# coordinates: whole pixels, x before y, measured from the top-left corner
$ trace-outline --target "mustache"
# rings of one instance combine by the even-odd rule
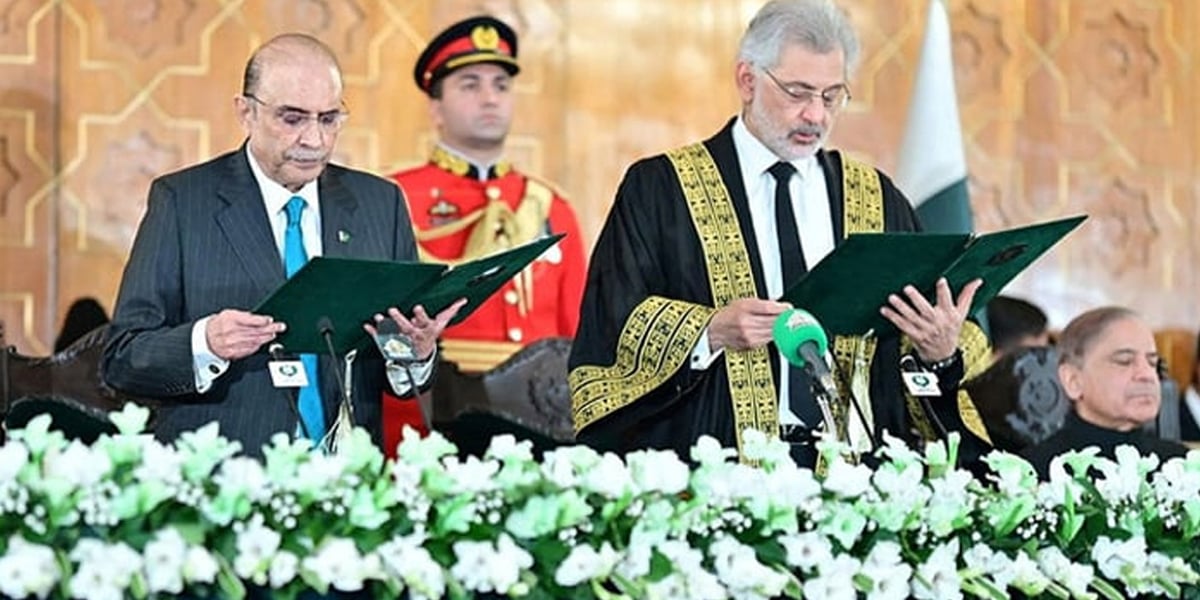
[[[1126,397],[1139,396],[1155,396],[1160,395],[1161,391],[1157,385],[1155,386],[1138,386],[1127,389]]]
[[[823,136],[825,128],[818,124],[807,124],[809,125],[804,125],[794,128],[789,131],[789,137],[793,135],[818,136]]]
[[[312,150],[300,148],[294,148],[286,151],[284,155],[285,159],[289,160],[306,161],[314,161],[325,160],[328,156],[328,152],[320,150]]]

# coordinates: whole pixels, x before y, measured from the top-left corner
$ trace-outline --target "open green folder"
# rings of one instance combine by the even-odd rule
[[[469,301],[459,311],[451,324],[460,322],[510,279],[566,234],[559,234],[538,239],[520,246],[451,267],[443,264],[315,257],[254,309],[255,313],[268,315],[287,324],[289,329],[276,339],[288,353],[324,353],[327,349],[320,327],[326,319],[332,326],[332,342],[337,353],[372,347],[373,342],[362,327],[374,315],[394,306],[410,317],[414,306],[421,305],[432,317],[461,297]]]
[[[935,284],[939,278],[946,277],[955,296],[965,284],[979,277],[984,281],[974,298],[972,312],[985,305],[1011,280],[1087,217],[1076,216],[1059,220],[980,235],[966,234],[889,233],[851,235],[784,294],[783,299],[812,313],[831,335],[860,335],[872,330],[879,336],[894,331],[894,326],[878,313],[890,294],[901,293],[905,285],[912,284],[932,303],[936,302]]]

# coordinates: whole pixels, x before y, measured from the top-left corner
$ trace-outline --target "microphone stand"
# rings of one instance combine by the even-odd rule
[[[290,400],[287,404],[289,410],[296,419],[300,433],[305,439],[311,438],[306,425],[300,414],[297,406],[299,401],[299,388],[294,387],[289,387],[286,391]],[[268,345],[268,353],[273,361],[283,361],[288,360],[282,352],[283,348],[282,344],[275,342]]]
[[[343,436],[342,429],[353,426],[353,406],[351,401],[352,393],[349,376],[357,351],[352,349],[345,356],[346,369],[344,373],[340,367],[338,356],[333,343],[334,328],[330,319],[323,316],[318,322],[318,329],[326,345],[327,350],[332,362],[340,393],[340,404],[337,417],[332,426],[320,443],[326,451],[332,453],[336,452],[339,438]]]

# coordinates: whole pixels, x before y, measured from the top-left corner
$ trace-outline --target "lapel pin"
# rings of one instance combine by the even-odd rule
[[[338,230],[337,234],[337,238],[340,243],[348,243],[351,238],[351,233],[345,230]]]

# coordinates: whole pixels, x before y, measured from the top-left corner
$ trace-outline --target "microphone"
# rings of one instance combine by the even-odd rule
[[[290,413],[296,418],[301,434],[306,438],[310,437],[306,424],[300,414],[298,407],[298,388],[288,388],[288,395],[289,399],[288,406]],[[278,342],[273,342],[268,345],[268,353],[272,361],[281,362],[288,359],[284,352],[284,348],[282,344]]]
[[[813,392],[828,428],[832,432],[834,423],[830,404],[840,398],[830,368],[824,357],[829,345],[828,335],[814,316],[806,310],[793,308],[779,315],[773,327],[772,334],[776,344],[788,362],[805,370],[814,379]],[[851,386],[845,385],[850,394],[850,402],[858,416],[873,448],[878,448],[878,443],[861,407],[855,397]]]
[[[834,400],[839,397],[830,369],[824,358],[828,345],[828,337],[823,328],[811,313],[802,309],[789,309],[777,318],[772,331],[774,340],[788,362],[805,370],[818,384],[820,389],[814,390],[825,395],[828,400]]]
[[[339,397],[341,401],[337,417],[333,425],[326,434],[326,439],[330,440],[330,445],[326,447],[331,451],[336,451],[339,431],[344,427],[352,426],[353,417],[353,407],[350,397],[351,391],[347,384],[346,376],[341,368],[339,359],[333,343],[333,337],[336,331],[331,319],[327,316],[321,316],[317,322],[317,330],[324,340],[329,354],[332,360],[339,390]],[[352,349],[347,355],[346,360],[348,370],[356,352]],[[321,445],[325,445],[324,439]]]

